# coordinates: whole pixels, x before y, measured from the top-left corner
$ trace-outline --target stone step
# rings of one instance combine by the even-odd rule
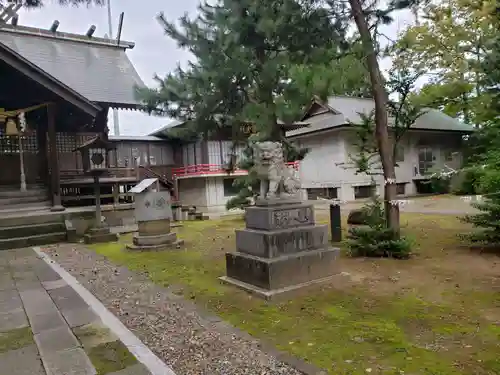
[[[20,226],[2,227],[0,229],[0,240],[5,239],[17,238],[37,235],[61,232],[65,232],[65,227],[63,223],[53,222],[55,223],[48,223],[25,225]]]
[[[0,239],[0,250],[4,250],[36,246],[52,244],[65,241],[66,239],[66,232],[57,232],[51,233],[41,234],[23,237],[19,237],[7,239]]]
[[[64,223],[64,219],[63,214],[59,213],[55,214],[51,213],[44,214],[31,210],[25,213],[21,212],[12,213],[14,212],[7,213],[0,211],[0,228],[9,227],[19,226],[34,225],[46,223]]]
[[[19,190],[14,189],[0,188],[0,198],[5,198],[24,197],[39,196],[43,196],[48,197],[48,190],[43,187],[39,187],[41,188],[28,189],[27,191],[23,192]]]
[[[45,193],[41,195],[24,196],[10,197],[0,197],[0,207],[11,206],[21,204],[37,203],[44,202],[48,201],[48,197]]]
[[[22,204],[8,205],[0,206],[0,218],[13,215],[20,216],[24,213],[33,212],[39,212],[49,210],[51,207],[51,201],[42,201],[44,202],[20,203]]]

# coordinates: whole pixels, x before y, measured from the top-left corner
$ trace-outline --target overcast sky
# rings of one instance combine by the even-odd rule
[[[115,37],[120,12],[125,12],[122,34],[122,40],[135,42],[135,48],[128,51],[128,55],[142,79],[148,85],[153,85],[152,77],[156,73],[162,76],[175,68],[178,62],[185,63],[190,57],[188,53],[179,49],[173,41],[163,34],[163,30],[154,18],[162,10],[170,20],[179,19],[186,11],[194,16],[199,0],[166,1],[158,0],[139,1],[135,0],[111,0],[112,10],[113,32]],[[102,36],[108,32],[107,8],[61,7],[47,0],[44,8],[36,10],[20,11],[19,24],[43,28],[49,28],[53,20],[57,19],[60,23],[58,31],[77,33],[85,33],[91,24],[97,25],[95,36]],[[120,131],[122,135],[145,135],[171,121],[167,118],[160,118],[133,111],[119,111],[119,118]],[[387,28],[386,33],[394,37],[399,29],[411,19],[408,15],[399,15],[397,21]],[[113,134],[112,114],[110,110],[110,117],[109,128]]]

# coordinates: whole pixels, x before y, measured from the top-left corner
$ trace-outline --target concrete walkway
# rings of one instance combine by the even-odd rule
[[[127,349],[108,327],[104,325],[100,319],[81,297],[68,283],[31,249],[21,249],[0,252],[0,364],[1,374],[18,375],[93,375],[97,374],[122,375],[149,375],[150,373]]]

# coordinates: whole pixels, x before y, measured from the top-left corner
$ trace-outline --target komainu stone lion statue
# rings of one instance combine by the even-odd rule
[[[284,198],[296,196],[300,187],[300,181],[294,175],[293,171],[286,164],[284,159],[282,143],[280,142],[265,141],[255,143],[254,148],[254,168],[260,180],[260,199]]]

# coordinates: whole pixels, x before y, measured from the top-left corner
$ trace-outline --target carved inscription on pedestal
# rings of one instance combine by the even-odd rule
[[[304,225],[313,224],[314,220],[313,213],[310,207],[300,207],[291,209],[277,210],[273,212],[272,223],[272,227],[276,229],[282,229]]]
[[[274,207],[251,207],[247,208],[245,218],[247,228],[252,229],[260,229],[269,231],[313,225],[315,224],[313,207],[309,204],[302,204],[298,205],[294,205]]]

